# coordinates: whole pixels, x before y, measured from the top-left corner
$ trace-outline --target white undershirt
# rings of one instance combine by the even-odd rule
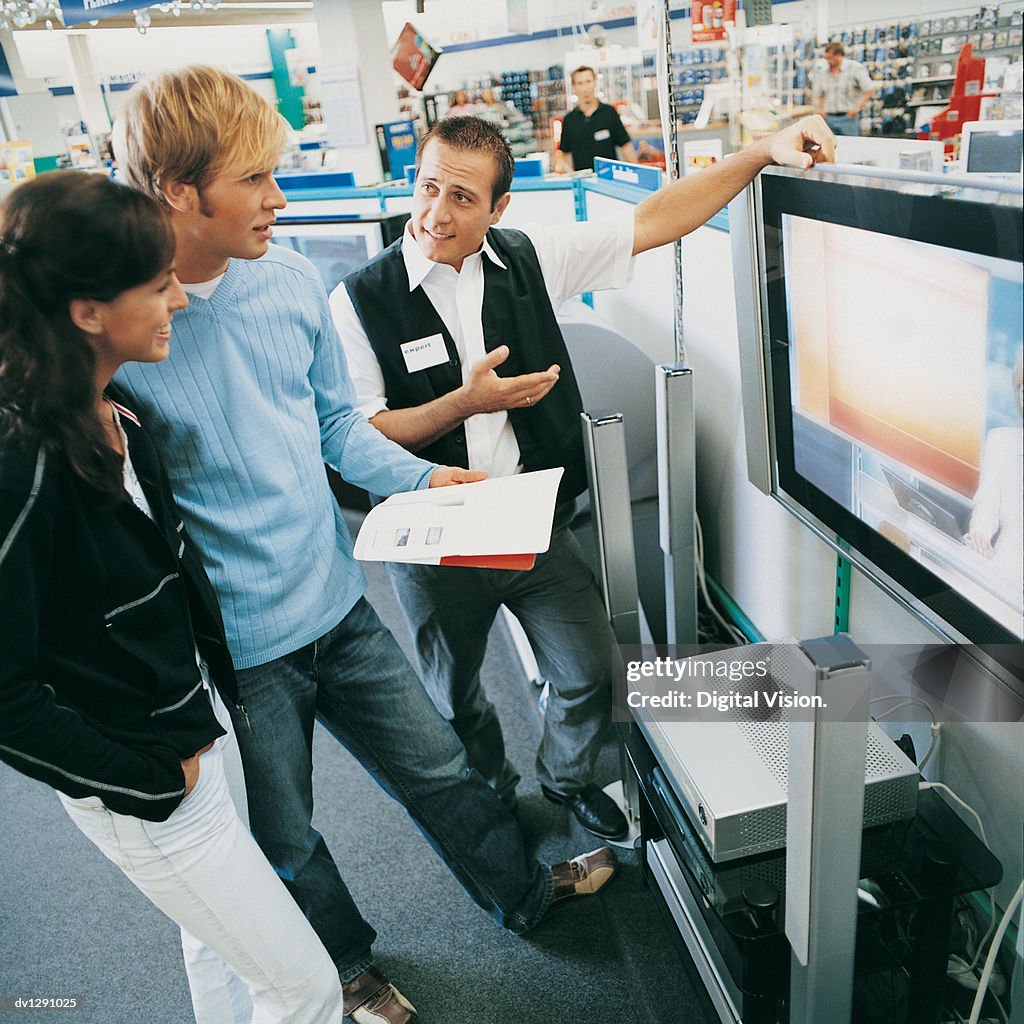
[[[185,284],[181,285],[186,294],[206,300],[210,299],[225,275],[223,273],[208,281]]]
[[[130,457],[127,435],[123,429],[117,409],[112,407],[115,421],[121,440],[124,453],[123,464],[123,479],[125,489],[135,506],[151,520],[155,519],[149,502],[143,490]]]

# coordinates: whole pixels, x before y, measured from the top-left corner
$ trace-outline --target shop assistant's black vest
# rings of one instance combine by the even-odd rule
[[[587,486],[580,418],[582,403],[565,344],[549,300],[535,249],[527,236],[518,230],[489,230],[488,242],[508,269],[504,271],[485,257],[482,264],[484,273],[483,332],[487,352],[505,343],[511,354],[495,371],[503,377],[545,370],[555,362],[562,368],[557,385],[534,407],[508,410],[525,471],[564,466],[565,472],[559,492],[560,502],[575,496]],[[400,239],[343,280],[381,369],[390,410],[419,406],[451,392],[463,384],[461,366],[453,338],[421,287],[410,292]],[[400,345],[441,333],[449,358],[442,364],[410,373],[407,369]],[[468,466],[465,428],[461,425],[416,453],[441,465]]]

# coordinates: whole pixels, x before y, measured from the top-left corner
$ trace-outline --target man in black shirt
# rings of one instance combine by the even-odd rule
[[[637,156],[629,135],[613,107],[598,100],[596,96],[596,76],[593,68],[582,66],[572,72],[571,83],[577,99],[577,106],[564,117],[561,140],[556,158],[556,169],[560,172],[593,168],[595,155],[616,160],[620,148],[624,160],[636,162]]]

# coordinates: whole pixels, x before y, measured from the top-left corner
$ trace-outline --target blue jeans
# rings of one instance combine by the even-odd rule
[[[825,118],[826,123],[833,133],[838,136],[860,136],[860,121],[859,117],[850,117],[846,115],[828,114]]]
[[[540,783],[555,792],[571,796],[591,781],[609,721],[615,640],[594,577],[568,524],[573,510],[571,505],[558,509],[549,550],[539,556],[532,571],[515,571],[391,563],[387,566],[414,638],[425,688],[466,747],[469,763],[508,801],[520,777],[506,758],[500,722],[479,681],[489,631],[499,608],[504,604],[521,622],[550,690],[536,766]]]
[[[239,706],[231,711],[245,771],[252,833],[332,956],[344,983],[371,965],[375,931],[361,916],[321,835],[312,826],[312,740],[314,720],[319,720],[354,756],[388,794],[399,801],[475,902],[510,931],[523,932],[538,922],[550,904],[553,886],[550,869],[527,855],[519,825],[494,792],[467,763],[464,749],[448,723],[438,714],[396,641],[366,601],[361,598],[340,624],[319,640],[279,659],[238,673]]]

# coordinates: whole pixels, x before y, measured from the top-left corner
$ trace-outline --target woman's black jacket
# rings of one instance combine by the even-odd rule
[[[183,529],[156,451],[126,409],[121,416],[133,465],[155,516],[151,521],[126,495],[115,503],[81,481],[62,452],[11,443],[0,444],[0,758],[19,771],[74,797],[96,795],[113,811],[152,820],[165,820],[182,800],[185,786],[180,762],[225,732],[215,718],[196,663],[196,645],[225,701],[236,701],[236,684],[213,591]]]

